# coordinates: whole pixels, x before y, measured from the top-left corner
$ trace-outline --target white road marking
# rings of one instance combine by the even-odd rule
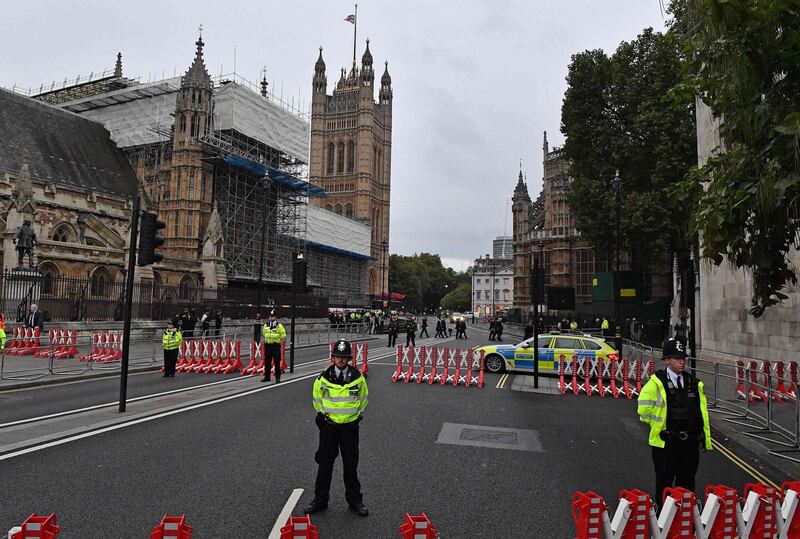
[[[280,528],[285,525],[304,490],[305,489],[297,488],[292,493],[284,506],[275,523],[267,539],[280,539],[281,535]]]

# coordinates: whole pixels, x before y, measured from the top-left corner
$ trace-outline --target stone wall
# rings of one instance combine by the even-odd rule
[[[790,297],[782,304],[768,308],[759,319],[749,314],[752,291],[752,282],[748,272],[733,269],[725,262],[719,268],[704,260],[700,265],[700,275],[697,294],[698,314],[697,319],[699,339],[697,343],[700,357],[708,359],[729,360],[746,359],[769,360],[773,361],[795,359],[800,345],[800,286],[788,287],[782,291]],[[697,100],[698,154],[701,165],[719,144],[718,123],[712,117],[708,108]],[[795,251],[789,256],[796,269],[800,267],[800,252]]]

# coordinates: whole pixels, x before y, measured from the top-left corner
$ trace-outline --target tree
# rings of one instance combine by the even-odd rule
[[[718,129],[723,146],[687,178],[678,194],[683,203],[697,203],[691,224],[702,239],[702,254],[719,266],[725,259],[735,267],[749,270],[752,274],[751,314],[759,317],[766,308],[788,298],[781,290],[786,284],[797,284],[797,275],[788,258],[789,252],[800,244],[800,69],[800,6],[792,0],[690,0],[678,3],[687,46],[692,58],[686,77],[687,86],[708,106],[715,117],[723,119]]]
[[[696,161],[696,139],[693,101],[673,90],[681,80],[681,37],[671,30],[663,34],[646,28],[634,41],[621,43],[611,58],[601,50],[584,51],[572,57],[562,109],[562,131],[567,138],[563,150],[570,162],[571,190],[568,202],[575,211],[577,228],[599,255],[611,257],[615,244],[614,193],[609,183],[618,168],[622,181],[622,202],[620,244],[634,252],[638,251],[646,261],[663,260],[663,254],[677,252],[681,260],[688,260],[689,247],[687,226],[688,210],[670,197],[670,193]]]
[[[471,289],[471,284],[463,282],[456,286],[456,288],[443,297],[441,301],[441,307],[446,310],[453,311],[468,311],[471,307],[471,298],[472,294]]]
[[[390,255],[389,268],[390,291],[399,292],[406,294],[406,307],[415,310],[433,310],[437,308],[448,290],[454,290],[458,284],[464,280],[464,275],[469,282],[469,276],[465,273],[457,273],[450,268],[443,267],[439,256],[427,253],[420,253],[412,256]]]

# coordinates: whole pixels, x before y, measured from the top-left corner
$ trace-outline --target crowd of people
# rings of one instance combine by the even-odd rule
[[[181,313],[175,315],[174,320],[177,328],[181,333],[184,339],[189,338],[199,338],[220,337],[223,323],[223,316],[220,309],[211,309],[207,307],[203,309],[203,313],[198,317],[196,309],[185,307]]]

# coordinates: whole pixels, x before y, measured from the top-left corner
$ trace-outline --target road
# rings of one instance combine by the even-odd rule
[[[362,519],[346,510],[339,461],[335,473],[329,510],[311,517],[323,538],[396,537],[405,512],[425,512],[444,537],[572,537],[570,502],[574,490],[593,490],[606,497],[613,511],[618,490],[636,487],[651,492],[654,478],[646,434],[635,415],[635,401],[563,396],[510,390],[511,383],[498,387],[499,376],[488,376],[484,389],[390,382],[395,362],[382,346],[372,345],[369,378],[370,404],[361,427],[361,455],[359,472],[370,516]],[[310,501],[316,467],[313,460],[317,437],[310,400],[313,373],[321,364],[306,366],[280,384],[260,385],[257,392],[0,461],[5,501],[0,507],[0,531],[11,528],[31,513],[57,512],[62,529],[61,537],[132,537],[146,534],[164,513],[186,514],[196,537],[266,537],[294,488],[305,488],[294,514]],[[529,451],[437,443],[446,423],[493,429],[525,429],[535,431],[539,444]],[[717,451],[702,455],[697,485],[724,483],[739,489],[753,478]],[[80,383],[47,390],[87,394],[87,389],[113,383],[108,381]],[[469,341],[450,341],[447,346],[485,344],[486,331],[470,327]],[[152,391],[163,379],[141,375],[141,391]],[[82,404],[88,401],[71,396],[66,402]],[[26,408],[32,403],[18,402],[14,405]]]

